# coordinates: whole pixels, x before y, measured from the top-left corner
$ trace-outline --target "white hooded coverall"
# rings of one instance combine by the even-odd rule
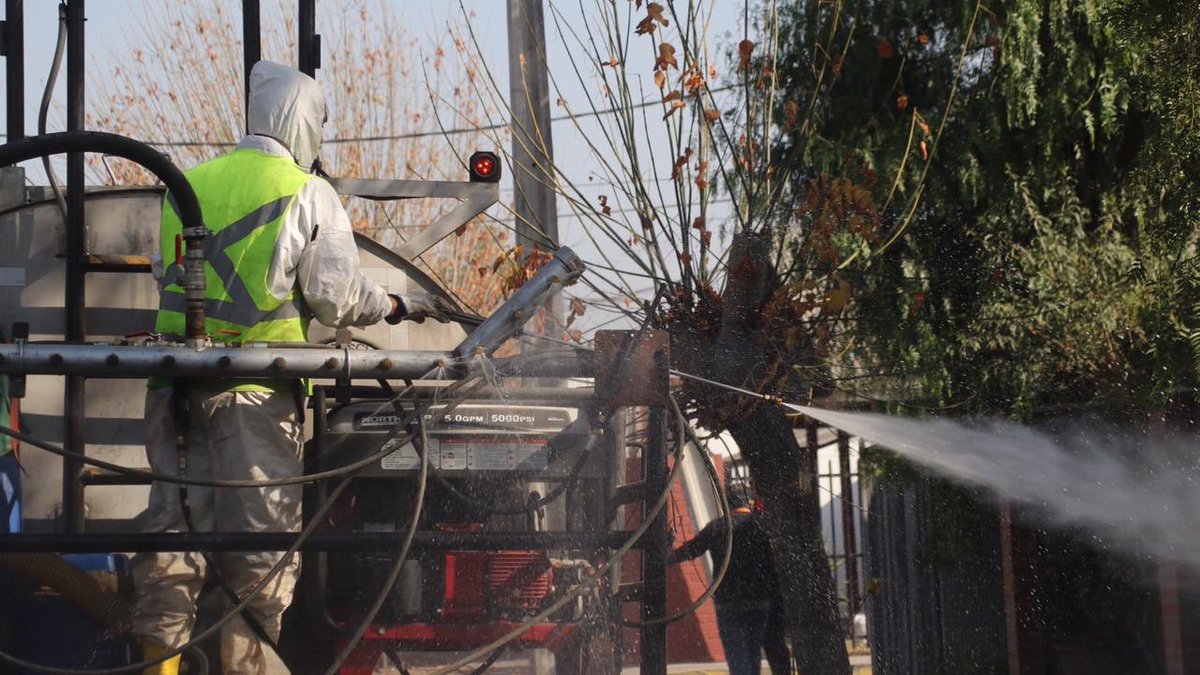
[[[281,299],[296,287],[311,315],[325,325],[337,327],[370,325],[383,319],[393,307],[385,290],[361,275],[351,225],[336,192],[328,182],[318,179],[307,182],[285,214],[267,279],[271,293]],[[189,392],[188,477],[263,480],[301,475],[302,430],[293,392],[221,391],[193,386]],[[326,107],[319,85],[312,78],[286,66],[262,61],[253,67],[250,82],[249,133],[237,147],[293,159],[307,171],[317,156]],[[204,584],[205,560],[199,553],[137,554],[132,567],[137,593],[134,634],[147,641],[168,647],[181,645],[191,637],[197,599]],[[198,531],[249,532],[300,530],[302,486],[216,489],[192,486],[187,489],[193,524]],[[222,672],[231,675],[288,672],[272,651],[238,616],[221,633]],[[149,464],[156,473],[179,473],[170,387],[149,389],[146,398],[146,444]],[[282,613],[290,604],[300,564],[295,556],[282,571],[246,608],[274,640],[278,638]],[[242,598],[282,558],[280,552],[218,554],[215,559],[225,580]],[[178,485],[153,484],[144,529],[148,532],[186,532]]]

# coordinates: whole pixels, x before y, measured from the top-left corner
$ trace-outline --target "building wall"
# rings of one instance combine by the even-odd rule
[[[694,613],[669,626],[667,633],[668,663],[702,663],[724,661],[724,655],[720,642],[713,603],[710,599]],[[710,583],[710,576],[703,557],[692,562],[673,565],[668,570],[668,614],[681,610],[701,595]],[[678,546],[695,535],[699,528],[688,507],[688,497],[683,481],[676,481],[667,507],[670,526],[674,532],[674,546]],[[639,632],[634,628],[625,628],[623,636],[624,658],[626,666],[636,666],[640,661]],[[622,565],[622,583],[634,583],[640,580],[641,558],[636,549],[624,558]],[[636,529],[641,523],[641,504],[625,506],[624,514],[626,530]],[[631,457],[626,460],[626,481],[632,483],[641,479],[641,457]],[[622,614],[627,621],[636,621],[640,616],[640,604],[632,602],[624,604]]]

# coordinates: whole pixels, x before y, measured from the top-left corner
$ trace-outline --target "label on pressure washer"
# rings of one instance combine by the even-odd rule
[[[467,468],[471,470],[541,470],[548,466],[547,446],[544,439],[515,440],[500,439],[473,439],[468,443]]]
[[[395,438],[387,440],[382,449],[394,451],[380,459],[381,468],[387,470],[414,470],[420,468],[420,457],[412,443],[403,442],[402,438]],[[437,468],[439,464],[438,457],[437,443],[431,440],[429,450],[430,467]]]
[[[396,427],[403,421],[400,415],[394,414],[376,414],[360,413],[355,416],[353,424],[355,430],[368,429],[390,429]]]
[[[440,439],[439,468],[442,470],[462,470],[467,468],[468,464],[468,450],[469,446],[466,439]]]
[[[464,429],[528,431],[537,430],[557,431],[568,425],[572,419],[568,408],[526,408],[513,406],[492,408],[465,405],[446,413],[444,418],[429,426],[431,430],[457,430]],[[353,427],[355,431],[369,430],[388,431],[403,423],[403,417],[395,412],[357,412],[353,418]],[[424,416],[427,421],[432,421],[433,415],[441,408],[436,406]]]

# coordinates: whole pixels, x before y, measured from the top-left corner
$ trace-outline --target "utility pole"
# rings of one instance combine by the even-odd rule
[[[507,0],[507,13],[512,147],[511,147],[516,239],[526,259],[536,246],[543,252],[553,252],[558,246],[556,199],[552,186],[553,150],[551,132],[543,0]],[[548,298],[545,308],[548,318],[544,334],[556,334],[563,319],[562,293],[557,291]],[[553,659],[545,649],[537,649],[531,657],[530,672],[536,675],[546,675],[553,671]],[[532,347],[527,343],[523,343],[522,350]]]
[[[544,252],[554,251],[559,245],[553,170],[553,152],[550,121],[550,94],[547,71],[543,0],[507,0],[509,53],[510,104],[512,109],[512,155],[517,242],[528,255],[535,246]],[[553,320],[547,326],[548,332],[556,332],[563,318],[561,294],[555,294],[546,308]]]

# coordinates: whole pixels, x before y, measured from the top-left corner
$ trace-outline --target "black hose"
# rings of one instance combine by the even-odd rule
[[[389,645],[383,648],[383,651],[387,658],[394,668],[396,668],[400,675],[411,675],[411,673],[403,663],[398,654],[396,649],[393,646]]]
[[[59,132],[21,139],[0,145],[0,166],[9,166],[27,160],[49,155],[76,152],[102,153],[121,157],[140,164],[160,179],[172,194],[184,229],[204,228],[200,206],[192,187],[183,174],[165,155],[151,146],[131,138],[112,133],[93,131]]]
[[[713,595],[723,582],[731,564],[734,531],[732,519],[732,511],[711,458],[702,448],[701,443],[674,398],[672,398],[672,407],[681,423],[682,428],[704,461],[707,475],[721,505],[726,528],[726,535],[724,539],[724,555],[721,566],[715,571],[711,582],[702,594],[686,607],[668,616],[645,620],[622,620],[622,625],[633,628],[648,626],[668,625],[689,616],[697,610]]]
[[[209,552],[202,550],[201,555],[204,559],[208,570],[212,575],[218,587],[230,602],[235,605],[241,600],[221,570],[217,562]],[[260,641],[268,646],[291,672],[295,670],[286,660],[281,652],[277,643],[253,614],[245,612],[242,617],[244,621]],[[185,525],[190,532],[196,532],[187,495],[187,486],[180,485],[179,489],[181,510]]]
[[[69,669],[41,665],[24,660],[0,650],[0,663],[36,672],[54,675],[122,675],[139,672],[181,654],[215,635],[221,628],[247,607],[252,598],[263,590],[282,570],[285,565],[315,531],[339,497],[350,484],[353,476],[345,476],[335,487],[326,500],[312,516],[310,521],[298,535],[295,541],[284,553],[280,559],[248,594],[219,620],[184,644],[165,652],[154,659],[120,667],[91,670]],[[450,403],[434,417],[435,422],[453,410],[461,401]],[[18,438],[25,435],[0,426],[0,432]]]
[[[136,469],[94,458],[81,453],[75,453],[10,428],[0,425],[0,435],[8,436],[56,455],[117,473],[171,484],[223,488],[252,488],[275,487],[304,484],[355,473],[394,452],[394,447],[388,446],[372,455],[335,469],[285,478],[262,480],[228,480],[183,478],[175,475]],[[391,434],[380,441],[385,444],[395,436]]]
[[[396,437],[396,431],[389,432],[380,442],[382,449],[374,454],[341,467],[311,474],[307,473],[292,477],[257,481],[249,480],[190,479],[158,472],[135,469],[67,450],[19,431],[0,425],[0,433],[56,455],[120,474],[172,484],[224,488],[251,488],[274,487],[303,484],[352,474],[380,460],[394,451],[388,442]],[[439,420],[460,404],[461,399],[438,412],[434,419]],[[446,392],[452,392],[470,382],[469,378],[457,381],[446,388]],[[470,386],[463,399],[482,386],[484,382],[480,381]],[[380,405],[376,412],[382,411],[385,406],[397,402],[401,391],[397,398]],[[433,375],[436,368],[425,376]]]
[[[203,246],[208,234],[203,221],[200,205],[193,189],[181,171],[162,153],[147,144],[121,135],[92,131],[67,131],[31,137],[0,145],[0,166],[9,166],[31,159],[55,154],[92,152],[113,155],[136,162],[161,179],[169,191],[182,224],[182,235],[187,244],[187,251],[184,262],[185,315],[186,337],[190,340],[203,340],[206,336],[204,312],[204,298],[205,284]]]
[[[210,663],[206,654],[197,644],[182,652],[194,660],[196,664],[197,673],[201,675],[208,675],[211,671]]]
[[[428,437],[423,415],[429,408],[418,410],[415,417],[418,433],[414,435],[419,448],[421,463],[418,478],[418,486],[413,509],[405,539],[395,561],[379,593],[359,625],[335,660],[325,671],[325,675],[335,675],[353,652],[388,598],[399,578],[411,547],[423,511],[429,470]]]
[[[526,620],[507,634],[477,649],[447,666],[439,669],[432,675],[447,675],[468,664],[478,658],[488,655],[505,646],[538,623],[543,621],[594,586],[595,580],[601,578],[619,561],[623,558],[642,537],[658,516],[668,501],[679,472],[682,444],[676,442],[674,456],[676,461],[670,470],[663,490],[648,511],[644,513],[642,523],[632,532],[623,545],[616,550],[607,560],[586,577],[582,583],[566,591],[563,596],[534,616]]]
[[[506,651],[507,647],[502,647],[495,651],[479,666],[470,672],[468,675],[481,675],[490,669],[496,662],[502,654]]]
[[[61,65],[67,37],[66,10],[65,4],[60,2],[58,10],[59,16],[59,25],[56,46],[51,68],[43,94],[39,110],[37,130],[39,135],[46,135],[48,113],[54,88]],[[48,155],[42,157],[43,166],[54,195],[54,200],[58,206],[65,225],[67,215],[67,208],[59,180]]]

